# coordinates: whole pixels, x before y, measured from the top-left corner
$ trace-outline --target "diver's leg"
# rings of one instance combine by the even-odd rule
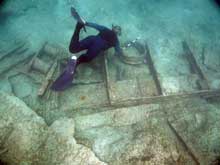
[[[85,50],[90,48],[92,44],[93,46],[94,42],[95,44],[96,36],[90,36],[86,37],[86,38],[81,40],[79,45],[79,49],[81,50]]]
[[[77,66],[82,63],[86,63],[91,61],[96,57],[97,57],[102,50],[103,49],[98,48],[100,47],[93,46],[89,48],[86,54],[81,55],[77,60],[77,64],[76,64]]]
[[[81,33],[77,30],[78,28],[77,26],[76,29],[72,38],[71,41],[69,48],[69,51],[72,53],[77,53],[83,50],[89,49],[89,46],[90,48],[92,44],[94,44],[96,37],[97,36],[92,36],[92,35],[87,37],[84,39],[80,41],[79,40],[79,33]]]
[[[76,53],[80,51],[81,51],[80,48],[79,36],[80,32],[81,29],[84,25],[80,23],[77,23],[75,29],[74,33],[71,39],[71,41],[69,47],[69,51],[72,53]]]

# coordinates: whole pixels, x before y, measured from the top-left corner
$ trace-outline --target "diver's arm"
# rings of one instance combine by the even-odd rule
[[[120,46],[120,43],[118,39],[117,40],[117,41],[114,48],[115,48],[115,55],[119,56],[123,54],[123,52]]]
[[[99,31],[106,30],[110,30],[106,27],[101,25],[95,24],[97,23],[86,22],[85,26],[91,27]]]

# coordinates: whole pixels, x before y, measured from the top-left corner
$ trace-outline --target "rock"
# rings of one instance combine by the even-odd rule
[[[175,160],[172,160],[171,156],[176,155],[176,157],[180,157],[177,150],[173,144],[172,144],[168,141],[164,139],[164,136],[155,136],[154,134],[142,133],[133,141],[133,142],[127,145],[126,153],[122,156],[121,160],[121,164],[126,164],[130,165],[135,164],[150,164],[148,165],[159,164],[164,165],[169,164],[166,162],[170,162],[170,164],[176,164]],[[165,141],[162,143],[160,142]],[[169,152],[172,151],[172,153]]]
[[[166,122],[164,122],[164,114],[157,111],[161,108],[159,104],[149,104],[147,105],[140,105],[132,107],[127,108],[127,107],[115,109],[114,111],[106,111],[88,115],[80,116],[75,117],[76,131],[77,140],[78,138],[81,143],[91,146],[96,155],[110,164],[116,165],[123,164],[131,165],[154,164],[176,164],[179,159],[181,153],[178,152],[175,141],[171,139],[172,135],[167,128]]]
[[[10,82],[6,79],[2,79],[0,82],[0,91],[3,91],[7,93],[12,93],[12,88]]]
[[[36,88],[34,83],[33,82],[30,78],[23,74],[19,74],[15,76],[11,78],[10,77],[10,81],[12,85],[14,94],[19,98],[21,98],[21,99],[25,97],[27,97],[31,95],[34,95],[32,94],[37,92],[33,90],[35,89],[33,88]]]
[[[6,152],[0,154],[0,160],[9,164],[26,164],[24,165],[38,164],[42,165],[55,164],[70,165],[77,164],[75,165],[81,164],[104,165],[105,163],[100,161],[90,149],[82,145],[76,143],[76,141],[73,136],[75,127],[74,120],[72,119],[65,118],[54,122],[51,127],[48,127],[42,118],[37,115],[36,113],[26,106],[26,104],[17,98],[4,93],[0,91],[0,103],[5,103],[0,106],[0,149]]]
[[[38,150],[46,138],[46,134],[47,126],[43,119],[39,117],[36,113],[26,106],[26,104],[17,98],[4,93],[0,91],[0,103],[5,103],[0,105],[0,148],[4,148],[8,151],[1,155],[0,154],[0,159],[11,164],[30,164],[33,162],[37,162],[37,155],[39,154]]]
[[[192,98],[188,100],[191,100],[183,104],[179,104],[179,106],[174,109],[171,108],[170,111],[169,116],[175,115],[174,119],[171,123],[175,130],[178,134],[183,140],[191,151],[191,152],[197,159],[201,164],[209,164],[215,157],[215,155],[218,155],[220,151],[219,148],[219,140],[220,136],[219,129],[220,121],[219,114],[219,110],[204,100]]]
[[[53,164],[72,165],[85,164],[100,165],[104,165],[105,163],[100,161],[90,149],[82,145],[76,143],[76,141],[73,136],[74,134],[74,123],[73,119],[64,118],[54,122],[49,129],[48,139],[46,141],[42,154],[42,159],[41,157],[42,162],[40,164],[44,165]]]

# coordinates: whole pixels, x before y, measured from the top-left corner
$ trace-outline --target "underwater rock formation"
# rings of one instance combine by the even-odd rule
[[[45,165],[52,164],[72,165],[83,164],[101,165],[105,165],[105,163],[101,162],[90,149],[82,145],[78,144],[77,143],[75,139],[73,138],[75,126],[73,119],[70,119],[65,118],[61,119],[58,119],[60,120],[54,122],[49,129],[48,135],[42,154],[42,160],[41,164]]]
[[[1,92],[0,95],[0,102],[5,104],[1,104],[0,109],[0,148],[6,152],[0,155],[0,159],[11,164],[20,164],[24,163],[31,164],[31,162],[37,162],[37,158],[39,153],[38,150],[45,139],[46,135],[47,126],[43,119],[40,117],[23,103],[22,101],[15,97]]]
[[[48,127],[44,121],[43,118],[39,117],[36,113],[26,106],[24,102],[13,96],[0,92],[0,102],[5,104],[0,105],[0,130],[1,128],[0,137],[0,160],[9,164],[43,164],[41,165],[55,164],[70,165],[75,164],[83,164],[87,163],[95,165],[102,165],[106,164],[98,160],[98,159],[90,149],[79,144],[77,144],[73,136],[74,134],[74,121],[71,119],[62,119],[54,122],[51,127]]]

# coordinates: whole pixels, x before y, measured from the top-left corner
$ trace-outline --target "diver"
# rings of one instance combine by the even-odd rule
[[[75,29],[75,30],[71,39],[69,47],[69,51],[72,53],[77,53],[84,50],[88,50],[87,51],[86,53],[81,55],[77,58],[76,56],[72,56],[69,60],[65,69],[63,73],[57,78],[53,84],[52,83],[51,89],[56,91],[60,91],[64,90],[70,86],[71,86],[76,68],[79,64],[89,62],[99,55],[101,52],[113,47],[115,48],[115,54],[119,56],[123,53],[121,47],[120,49],[120,44],[118,38],[121,34],[121,27],[112,25],[112,29],[93,23],[87,22],[79,16],[78,12],[74,9],[76,8],[71,7],[71,15],[76,19],[77,23]],[[82,28],[83,28],[86,33],[86,27],[90,27],[95,29],[99,31],[98,35],[91,35],[80,41],[79,38],[80,32]]]

